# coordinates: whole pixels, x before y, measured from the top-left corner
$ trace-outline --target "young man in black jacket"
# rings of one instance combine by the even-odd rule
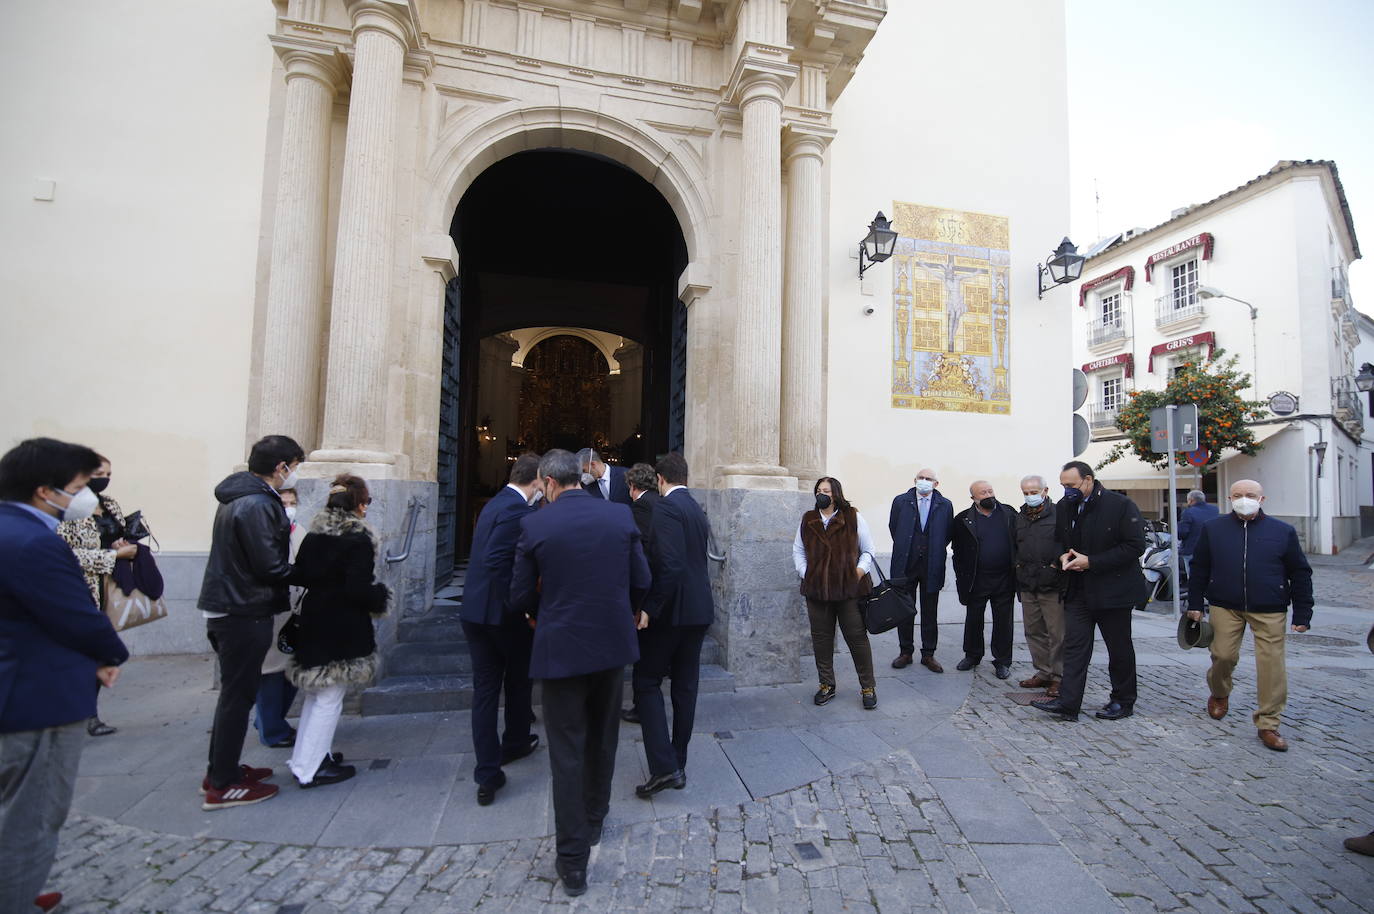
[[[1093,627],[1100,629],[1109,655],[1109,674],[1112,688],[1109,702],[1095,716],[1108,721],[1132,716],[1137,690],[1136,663],[1131,631],[1132,609],[1145,596],[1146,584],[1138,563],[1146,544],[1143,521],[1136,505],[1124,495],[1106,489],[1095,478],[1093,468],[1080,460],[1066,463],[1059,477],[1065,493],[1057,508],[1057,534],[1064,552],[1059,559],[1068,581],[1065,602],[1064,674],[1058,698],[1031,702],[1032,706],[1073,722],[1080,712],[1093,645]]]
[[[277,786],[263,783],[272,770],[241,765],[239,760],[261,673],[261,666],[272,639],[274,614],[289,610],[288,590],[290,525],[278,491],[296,485],[296,466],[305,458],[302,448],[288,436],[267,436],[256,443],[249,454],[248,471],[232,474],[217,486],[214,494],[220,503],[213,524],[211,545],[198,603],[207,621],[207,636],[220,662],[220,688],[211,735],[202,809],[213,810],[260,802],[276,795]]]
[[[1214,636],[1210,648],[1213,663],[1206,676],[1210,692],[1206,708],[1209,716],[1220,721],[1228,711],[1234,671],[1247,624],[1253,631],[1259,707],[1253,716],[1260,740],[1271,750],[1286,751],[1287,743],[1277,732],[1287,696],[1284,625],[1289,603],[1293,605],[1292,632],[1307,632],[1313,612],[1312,571],[1292,526],[1267,515],[1260,509],[1264,499],[1263,486],[1252,480],[1239,480],[1230,487],[1231,513],[1205,523],[1194,554],[1188,616],[1197,621],[1210,612]]]

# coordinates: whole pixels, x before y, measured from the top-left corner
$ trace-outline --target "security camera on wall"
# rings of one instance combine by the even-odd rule
[[[867,316],[867,315],[871,315],[875,312],[875,308],[872,306],[868,306],[863,309],[863,313]]]

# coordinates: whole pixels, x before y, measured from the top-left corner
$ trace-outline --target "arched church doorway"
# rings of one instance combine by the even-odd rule
[[[438,578],[444,581],[467,549],[480,506],[505,484],[510,461],[521,451],[596,446],[609,461],[625,465],[684,447],[686,310],[676,298],[677,282],[687,262],[687,248],[680,225],[667,201],[644,178],[613,160],[591,153],[546,149],[517,153],[491,165],[471,183],[457,206],[450,232],[459,253],[459,276],[450,284],[445,316],[443,399],[440,412]]]

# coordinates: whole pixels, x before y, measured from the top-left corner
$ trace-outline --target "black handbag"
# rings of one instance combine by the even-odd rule
[[[860,597],[858,601],[867,631],[874,635],[889,631],[901,623],[916,618],[917,610],[914,596],[903,587],[891,581],[884,574],[875,558],[874,567],[881,582],[867,595]]]
[[[290,614],[290,618],[284,623],[279,631],[277,639],[277,649],[283,654],[289,655],[294,654],[299,645],[302,630],[300,606],[304,596],[304,590],[298,595],[295,605]]]

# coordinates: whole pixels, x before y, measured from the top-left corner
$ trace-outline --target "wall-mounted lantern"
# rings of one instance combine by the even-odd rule
[[[1078,254],[1075,246],[1066,236],[1057,249],[1053,251],[1048,261],[1048,266],[1038,263],[1038,298],[1043,299],[1043,293],[1054,286],[1073,282],[1079,280],[1086,257]],[[1051,280],[1051,286],[1044,285],[1044,279],[1047,272]]]
[[[889,221],[880,210],[870,224],[868,233],[859,245],[859,276],[862,280],[865,270],[875,264],[885,261],[890,258],[894,251],[898,233],[892,229]]]

